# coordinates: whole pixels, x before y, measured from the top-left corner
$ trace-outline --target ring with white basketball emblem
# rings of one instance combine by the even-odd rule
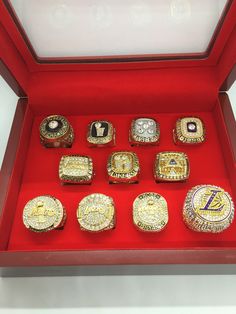
[[[47,148],[58,148],[62,147],[64,148],[71,147],[74,139],[74,132],[72,127],[69,122],[65,117],[58,115],[47,116],[41,123],[40,126],[40,140],[42,145]]]

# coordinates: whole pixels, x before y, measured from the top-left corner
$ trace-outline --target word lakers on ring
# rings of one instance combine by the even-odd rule
[[[168,210],[167,203],[164,197],[157,193],[151,192],[147,192],[142,194],[138,195],[133,204],[133,223],[139,230],[147,232],[158,232],[162,230],[166,226],[168,222]]]
[[[118,152],[113,152],[109,157],[107,165],[107,170],[109,183],[137,183],[138,181],[140,169],[139,164],[139,160],[136,154],[136,153],[128,151],[116,151]]]
[[[39,196],[29,201],[25,206],[23,212],[23,222],[26,228],[32,231],[37,232],[44,232],[56,229],[62,228],[65,222],[66,218],[66,212],[61,202],[53,196],[46,195],[44,196]]]
[[[62,183],[65,184],[91,184],[94,175],[93,166],[93,162],[91,157],[82,155],[63,155],[61,158],[59,166],[59,177]]]
[[[188,193],[184,205],[183,213],[183,217],[184,221],[189,228],[195,231],[202,232],[218,233],[223,231],[228,228],[231,224],[233,220],[234,216],[234,205],[231,196],[225,191],[220,187],[212,185],[200,185],[193,187]]]
[[[114,203],[112,198],[106,195],[99,193],[95,193],[87,196],[83,198],[79,204],[77,211],[77,217],[81,230],[92,232],[97,232],[112,229],[115,227],[115,208]]]

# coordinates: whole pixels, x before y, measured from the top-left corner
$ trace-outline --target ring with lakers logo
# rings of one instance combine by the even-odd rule
[[[112,198],[106,195],[99,193],[95,193],[87,196],[83,198],[79,204],[77,211],[77,219],[79,223],[81,230],[92,232],[97,232],[112,229],[115,227],[115,208],[114,203]]]
[[[65,209],[60,201],[54,197],[47,195],[43,196],[39,196],[29,201],[25,206],[23,212],[23,222],[26,228],[32,231],[37,232],[44,232],[49,231],[55,229],[59,229],[63,227],[66,219],[66,213]]]
[[[229,194],[220,187],[212,185],[199,185],[192,188],[188,193],[184,205],[183,213],[183,217],[184,221],[189,228],[195,231],[203,232],[218,233],[223,231],[228,228],[231,224],[233,220],[234,216],[234,205],[232,200]]]
[[[108,160],[107,168],[109,183],[137,183],[140,170],[139,165],[139,160],[136,154],[137,153],[126,151],[116,151],[118,152],[113,152],[110,156]]]
[[[158,232],[162,230],[166,226],[168,222],[168,210],[167,203],[164,197],[157,193],[151,192],[147,192],[142,194],[138,195],[133,204],[133,223],[139,230],[147,232]]]
[[[156,181],[159,182],[173,182],[184,181],[188,179],[190,173],[189,162],[188,158],[186,154],[182,152],[161,152],[156,155],[156,158],[154,166],[154,176]]]
[[[59,177],[62,183],[65,184],[91,184],[94,175],[93,166],[93,161],[91,157],[82,155],[65,155],[61,157],[61,158],[59,166]]]

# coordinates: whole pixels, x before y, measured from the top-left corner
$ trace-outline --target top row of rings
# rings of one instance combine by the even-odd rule
[[[71,147],[74,140],[74,131],[68,120],[64,117],[60,115],[53,115],[44,119],[40,125],[40,138],[42,145],[49,148],[66,147]],[[160,125],[155,119],[146,117],[142,117],[132,120],[129,135],[129,141],[132,146],[147,145],[158,145],[160,138]],[[176,144],[199,144],[205,141],[205,128],[201,119],[197,117],[182,117],[177,120],[173,133],[173,139]],[[97,120],[91,122],[88,127],[87,141],[89,145],[94,147],[115,146],[115,129],[110,121],[102,120]]]

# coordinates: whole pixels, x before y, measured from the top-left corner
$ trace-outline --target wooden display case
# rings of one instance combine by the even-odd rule
[[[52,51],[42,52],[41,48],[50,37],[45,30],[37,42],[37,27],[30,33],[27,17],[35,7],[22,6],[21,11],[26,11],[25,17],[20,14],[18,1],[0,1],[0,73],[20,97],[17,108],[0,176],[0,266],[4,268],[40,266],[55,266],[143,264],[236,264],[236,220],[228,230],[218,234],[202,234],[191,231],[184,224],[182,218],[183,203],[188,190],[197,184],[212,184],[220,186],[227,190],[236,202],[236,123],[226,91],[235,81],[236,45],[236,1],[228,1],[218,15],[218,20],[203,51],[193,52],[194,47],[183,46],[184,52],[179,52],[172,47],[154,54],[151,48],[145,53],[145,35],[141,32],[137,54],[131,48],[123,49],[126,43],[121,43],[124,53],[120,52],[119,42],[110,42],[119,52],[96,55],[96,51],[87,56],[75,46],[76,56],[64,55],[56,50],[55,57],[50,56]],[[24,206],[29,199],[42,194],[50,194],[58,198],[65,206],[68,217],[64,230],[50,232],[43,234],[32,233],[23,226],[22,213]],[[97,234],[91,234],[81,231],[76,220],[76,209],[79,202],[84,196],[97,191],[113,197],[117,211],[117,229]],[[154,191],[164,196],[168,203],[170,221],[166,229],[159,233],[149,234],[139,232],[132,223],[132,203],[137,195],[147,191]],[[156,153],[166,150],[184,151],[189,157],[191,170],[189,180],[184,183],[155,183],[152,172],[152,167]],[[114,150],[133,150],[139,156],[141,168],[140,183],[133,185],[109,185],[106,175],[106,164],[108,156]],[[61,186],[58,176],[59,161],[62,154],[89,154],[93,157],[96,175],[91,186]],[[72,148],[46,149],[40,144],[38,131],[41,120],[50,114],[59,114],[67,116],[75,131],[75,141]],[[176,146],[173,141],[172,130],[178,117],[191,115],[201,117],[207,127],[207,141],[199,146]],[[143,116],[153,117],[160,123],[161,135],[159,146],[141,147],[131,147],[128,141],[129,128],[132,119]],[[110,120],[116,129],[116,147],[90,148],[86,142],[87,125],[92,121],[100,118]],[[170,1],[171,12],[176,12],[178,25],[181,13],[184,23],[189,23],[189,7],[193,22],[197,1],[184,1],[180,9],[176,8],[177,2]],[[47,43],[55,49],[61,41],[57,39]],[[38,19],[49,9],[41,4]],[[205,18],[210,19],[212,11],[210,4]],[[198,31],[191,24],[190,38]],[[60,37],[60,29],[56,27],[56,34]],[[109,45],[108,34],[104,42]],[[153,1],[147,1],[149,9]],[[142,15],[146,26],[146,15]],[[71,41],[62,44],[72,45]],[[195,22],[200,24],[199,16]]]

